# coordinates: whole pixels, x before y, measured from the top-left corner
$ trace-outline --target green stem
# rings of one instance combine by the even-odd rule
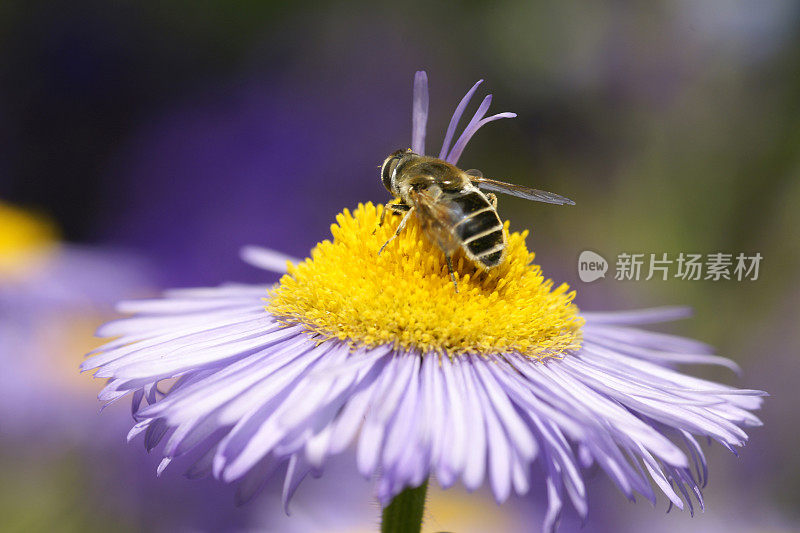
[[[422,519],[424,511],[428,481],[427,479],[423,484],[415,488],[407,488],[397,495],[382,512],[381,533],[417,533],[421,532]]]

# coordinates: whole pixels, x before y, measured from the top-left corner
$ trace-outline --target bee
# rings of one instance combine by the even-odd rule
[[[394,197],[393,203],[388,203],[382,214],[380,222],[382,226],[386,212],[403,213],[403,217],[396,231],[379,250],[378,255],[403,231],[412,213],[416,216],[424,232],[444,253],[451,279],[458,293],[458,289],[451,258],[453,253],[461,248],[469,260],[482,270],[488,270],[500,265],[505,257],[507,240],[497,209],[497,197],[491,191],[504,193],[526,199],[561,205],[575,205],[572,200],[553,193],[485,178],[478,170],[464,171],[441,159],[420,155],[409,149],[394,152],[386,158],[381,167],[382,184]]]

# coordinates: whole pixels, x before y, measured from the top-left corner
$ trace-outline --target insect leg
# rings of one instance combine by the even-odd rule
[[[382,227],[384,223],[387,211],[391,210],[393,212],[404,212],[409,210],[411,208],[407,205],[402,203],[390,203],[385,206],[381,213],[381,216],[379,222],[378,227]],[[372,233],[373,234],[378,230],[375,228]]]
[[[492,208],[496,209],[497,207],[497,197],[495,194],[491,193],[486,193],[486,196],[490,203],[492,207]]]
[[[458,293],[458,288],[457,281],[455,276],[451,258],[451,254],[445,254],[446,261],[448,268],[450,276],[455,288],[455,292]]]
[[[405,227],[410,217],[414,210],[414,208],[409,208],[400,223],[396,231],[383,245],[379,250],[378,255],[385,249],[387,245],[395,239]]]

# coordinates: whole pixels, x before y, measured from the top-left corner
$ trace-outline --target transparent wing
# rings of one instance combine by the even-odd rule
[[[452,205],[440,196],[438,198],[425,189],[410,192],[410,200],[416,210],[417,217],[424,232],[446,253],[450,253],[458,248],[459,243],[452,230],[457,221],[461,219],[461,215],[458,206]]]
[[[526,199],[560,205],[575,205],[575,202],[567,198],[554,193],[549,192],[513,184],[502,182],[478,176],[474,176],[471,181],[480,188],[489,191],[507,194]]]
[[[476,169],[470,169],[465,171],[465,173],[472,177],[483,178],[483,174],[480,170]]]

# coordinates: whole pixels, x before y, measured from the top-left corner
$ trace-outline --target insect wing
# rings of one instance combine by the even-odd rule
[[[457,213],[454,213],[447,203],[441,201],[432,194],[429,190],[421,189],[423,190],[411,191],[410,196],[411,200],[423,219],[434,221],[443,224],[450,224],[455,222],[458,218]]]
[[[489,191],[502,193],[530,200],[560,205],[575,205],[575,202],[567,198],[554,193],[549,192],[509,183],[502,182],[482,177],[473,177],[472,182],[482,189]]]
[[[459,245],[451,229],[460,218],[460,213],[440,196],[436,198],[429,190],[411,191],[410,199],[418,215],[423,230],[447,253],[454,251]]]

